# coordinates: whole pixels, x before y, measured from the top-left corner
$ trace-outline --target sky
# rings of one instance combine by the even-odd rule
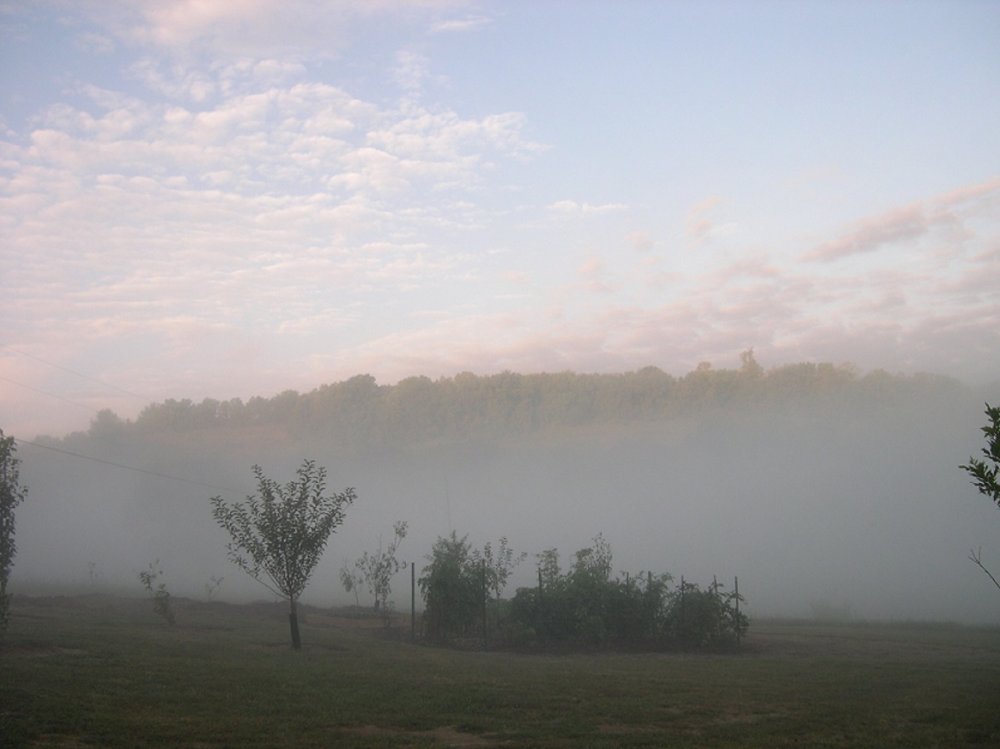
[[[85,429],[101,408],[131,419],[150,401],[268,396],[370,373],[383,385],[414,375],[549,371],[622,372],[652,365],[681,376],[702,361],[733,369],[749,347],[765,368],[806,361],[949,375],[973,384],[1000,380],[1000,2],[526,2],[273,0],[0,0],[0,429],[23,438]]]

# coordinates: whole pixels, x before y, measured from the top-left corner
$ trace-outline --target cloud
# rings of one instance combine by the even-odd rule
[[[614,289],[606,282],[607,272],[604,262],[600,258],[592,256],[586,259],[578,268],[577,273],[586,289],[595,293],[608,293]]]
[[[492,19],[486,16],[477,15],[451,19],[436,22],[430,27],[431,34],[452,33],[464,33],[479,30],[492,23]]]
[[[97,54],[104,55],[112,53],[115,49],[115,43],[111,38],[105,35],[92,32],[83,32],[77,36],[76,43],[83,50]]]
[[[1,286],[15,307],[20,335],[31,337],[46,327],[63,330],[74,348],[97,337],[156,332],[171,309],[184,308],[197,319],[233,326],[250,322],[287,331],[310,329],[310,320],[346,319],[344,308],[374,294],[395,292],[458,272],[467,259],[438,242],[411,240],[416,234],[459,231],[489,216],[463,191],[477,182],[488,163],[532,150],[520,134],[523,116],[503,113],[469,120],[449,111],[383,109],[323,83],[292,83],[225,95],[216,87],[213,100],[199,107],[136,98],[89,86],[83,104],[54,106],[45,112],[26,145],[3,144],[5,172],[0,182],[7,262]],[[253,68],[251,78],[296,76],[296,69],[260,63]],[[444,188],[461,191],[463,199],[442,199],[433,193]],[[332,309],[324,294],[335,294],[344,302]]]
[[[696,241],[701,242],[707,239],[712,230],[713,225],[708,215],[721,201],[716,195],[703,200],[691,208],[688,213],[687,224],[687,235]]]
[[[429,60],[425,55],[409,50],[400,50],[396,55],[396,66],[394,72],[394,78],[403,90],[411,94],[417,94],[421,91],[424,82],[429,74]]]
[[[619,213],[629,210],[626,204],[618,203],[610,203],[600,204],[580,203],[568,199],[554,202],[548,206],[549,213],[562,217],[596,216],[597,215]]]
[[[806,260],[828,262],[855,255],[875,252],[887,246],[904,242],[916,242],[937,230],[946,229],[959,236],[965,233],[963,221],[957,210],[965,204],[981,198],[996,198],[1000,193],[1000,178],[988,182],[963,187],[940,195],[925,201],[919,201],[859,220],[851,225],[839,237],[819,245],[805,255]]]
[[[686,227],[687,236],[698,246],[711,240],[733,234],[737,226],[734,221],[719,223],[714,216],[718,207],[722,202],[718,196],[710,196],[691,207],[688,212]]]
[[[466,4],[456,0],[369,0],[362,2],[347,0],[167,0],[138,3],[127,0],[90,0],[79,8],[107,34],[133,46],[150,48],[179,59],[202,55],[214,59],[265,58],[306,59],[336,58],[351,44],[353,31],[359,23],[369,22],[374,18],[398,24],[422,24],[437,15]]]
[[[652,249],[655,243],[649,232],[640,230],[636,230],[626,235],[625,239],[627,243],[639,252],[645,253]]]
[[[944,210],[930,215],[923,205],[910,205],[859,221],[850,227],[848,231],[836,239],[818,246],[805,257],[811,260],[830,261],[857,254],[873,252],[885,245],[921,237],[929,232],[937,225],[947,224],[956,225],[956,219]]]

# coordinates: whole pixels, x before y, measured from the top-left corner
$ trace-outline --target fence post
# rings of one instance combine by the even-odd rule
[[[741,642],[740,619],[740,613],[739,604],[740,600],[739,595],[738,576],[734,576],[734,583],[735,606],[736,626],[736,639],[737,649],[740,649]]]
[[[715,617],[714,615],[713,620],[713,636],[721,635],[724,627],[723,621],[721,616]],[[713,575],[712,591],[715,604],[718,606],[721,604],[721,600],[718,591],[717,575]]]
[[[488,648],[488,631],[487,608],[487,588],[486,561],[484,558],[481,562],[481,585],[482,607],[482,633],[484,650]]]
[[[411,561],[411,641],[416,642],[416,618],[415,595],[415,590],[416,586],[415,579],[415,563]]]
[[[535,627],[537,633],[541,631],[543,596],[543,580],[541,567],[539,567],[537,571],[538,577],[538,586],[535,607]]]
[[[685,581],[683,575],[681,576],[680,591],[680,602],[679,631],[678,633],[682,641],[685,639],[685,608],[684,604],[685,594]]]

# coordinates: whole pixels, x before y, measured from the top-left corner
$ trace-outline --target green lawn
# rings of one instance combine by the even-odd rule
[[[178,626],[170,628],[154,615],[149,600],[102,597],[37,598],[15,597],[10,627],[0,653],[0,745],[63,747],[187,746],[192,747],[475,747],[508,746],[569,747],[667,746],[854,747],[929,747],[1000,746],[1000,629],[907,625],[827,625],[753,621],[744,652],[737,655],[653,654],[532,655],[444,650],[387,637],[373,623],[306,608],[302,652],[291,652],[283,608],[176,602]]]

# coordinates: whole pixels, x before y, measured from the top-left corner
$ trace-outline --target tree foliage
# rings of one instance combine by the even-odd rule
[[[684,582],[672,589],[670,575],[641,572],[637,575],[612,576],[612,550],[600,533],[590,546],[576,552],[570,569],[564,573],[559,570],[557,550],[551,548],[539,555],[540,584],[536,587],[518,589],[511,604],[511,614],[507,624],[510,638],[524,645],[560,643],[593,647],[607,645],[664,648],[676,647],[715,648],[731,645],[747,631],[748,620],[737,608],[742,598],[733,593],[725,593],[717,582],[704,591],[693,584]]]
[[[474,550],[472,555],[474,563],[483,563],[485,571],[487,590],[494,596],[495,600],[499,602],[503,593],[514,570],[527,557],[527,553],[516,554],[506,537],[500,537],[495,548],[490,541],[484,545],[482,551]]]
[[[268,589],[289,600],[292,641],[296,649],[300,648],[296,603],[325,549],[329,537],[344,520],[346,509],[355,499],[354,489],[326,494],[326,468],[318,467],[313,460],[305,460],[297,472],[298,479],[283,485],[268,478],[259,465],[252,466],[258,488],[257,494],[249,495],[243,503],[228,503],[219,496],[211,498],[214,519],[228,532],[231,540],[227,546],[230,559],[241,569]]]
[[[840,404],[859,406],[889,402],[900,397],[952,391],[959,386],[954,380],[928,375],[895,375],[879,370],[863,375],[853,366],[810,362],[763,369],[750,349],[741,354],[738,369],[715,368],[706,361],[679,378],[653,366],[618,374],[588,374],[569,372],[523,374],[508,372],[482,376],[467,372],[444,378],[409,377],[394,385],[378,385],[371,375],[360,375],[302,393],[290,389],[270,398],[254,397],[247,400],[169,400],[146,407],[134,422],[124,422],[108,412],[92,423],[91,434],[164,433],[198,432],[214,438],[217,430],[261,430],[270,435],[321,438],[346,449],[410,445],[425,441],[477,439],[486,440],[571,428],[666,420],[740,406],[757,407],[763,404],[794,403],[798,409],[810,403],[818,407]]]
[[[339,572],[339,576],[342,584],[348,593],[354,593],[356,605],[360,606],[359,594],[360,588],[364,581],[362,575],[358,572],[356,568],[352,567],[349,562],[345,562]]]
[[[549,548],[538,555],[539,585],[519,588],[511,601],[500,601],[485,554],[472,549],[466,538],[454,534],[437,540],[419,584],[426,600],[425,623],[428,637],[439,642],[478,635],[486,609],[486,597],[494,598],[497,617],[488,625],[493,628],[492,638],[519,646],[678,648],[711,649],[727,648],[737,643],[747,630],[750,622],[739,608],[743,598],[714,581],[706,590],[684,581],[672,588],[670,574],[613,575],[613,557],[610,545],[599,533],[590,546],[576,551],[568,571],[560,570],[558,550]],[[492,552],[492,558],[508,560],[505,569],[525,555],[515,555],[504,542],[500,553]],[[501,603],[505,604],[505,619],[499,620]]]
[[[972,482],[980,492],[1000,506],[1000,482],[998,482],[998,471],[1000,471],[1000,406],[994,407],[987,403],[984,411],[990,423],[980,429],[985,435],[987,446],[980,451],[984,459],[970,457],[968,463],[960,467],[969,473],[972,478]]]
[[[405,562],[398,560],[396,554],[400,543],[407,535],[408,523],[400,520],[393,525],[394,536],[392,541],[384,549],[380,537],[378,548],[373,552],[366,551],[354,564],[358,572],[357,576],[341,574],[341,580],[348,592],[357,587],[357,582],[364,582],[374,600],[374,608],[382,612],[387,624],[391,613],[389,599],[392,577],[405,566]]]
[[[970,457],[968,463],[959,466],[972,476],[972,482],[982,494],[1000,506],[1000,482],[998,482],[998,470],[1000,470],[1000,407],[994,407],[986,402],[985,413],[989,423],[981,429],[985,436],[987,444],[981,451],[984,459]],[[981,548],[970,552],[969,559],[988,575],[996,587],[1000,590],[1000,582],[982,562]]]
[[[427,635],[430,639],[444,641],[471,634],[479,619],[482,607],[482,591],[481,564],[474,557],[466,536],[459,538],[454,531],[448,536],[437,539],[428,558],[429,563],[423,570],[419,585],[426,604],[424,620]]]
[[[17,447],[13,436],[5,436],[0,428],[0,634],[7,629],[10,599],[7,590],[8,581],[16,554],[15,531],[15,508],[27,497],[27,488],[20,485],[19,471],[20,459],[16,457]]]
[[[153,600],[154,612],[163,618],[172,627],[176,622],[171,600],[171,596],[165,583],[162,579],[163,572],[158,559],[148,565],[147,569],[138,573],[139,579],[147,593]]]

